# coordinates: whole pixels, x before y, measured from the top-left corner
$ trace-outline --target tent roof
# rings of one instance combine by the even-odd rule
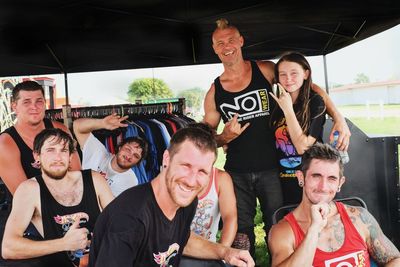
[[[211,36],[218,18],[224,17],[239,28],[245,39],[244,57],[254,59],[271,59],[288,50],[297,50],[309,56],[327,54],[392,27],[400,23],[400,1],[391,0],[371,1],[366,0],[308,1],[282,1],[260,0],[233,1],[187,0],[45,0],[34,1],[24,0],[3,0],[0,4],[0,76],[10,76],[34,74],[68,73],[94,71],[214,63],[219,61],[211,46]]]

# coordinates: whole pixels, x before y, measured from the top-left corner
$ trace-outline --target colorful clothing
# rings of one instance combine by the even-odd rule
[[[300,202],[302,197],[302,191],[298,184],[297,178],[295,172],[301,168],[301,157],[292,142],[287,127],[285,118],[280,110],[279,112],[281,116],[275,124],[275,137],[280,169],[280,174],[283,196],[284,205],[292,204],[296,204]],[[322,142],[323,128],[325,121],[325,105],[322,97],[311,91],[309,107],[310,117],[311,118],[310,123],[309,132],[306,134],[315,138],[317,142]],[[293,108],[295,113],[299,111],[300,107],[294,103]]]
[[[196,213],[191,224],[191,230],[198,235],[202,236],[204,238],[213,242],[216,242],[216,236],[218,231],[219,223],[221,217],[218,200],[218,190],[217,175],[218,169],[213,168],[213,174],[210,180],[207,190],[204,195],[200,196],[198,202]]]

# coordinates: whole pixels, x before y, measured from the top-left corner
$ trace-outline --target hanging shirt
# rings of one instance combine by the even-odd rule
[[[370,263],[368,250],[365,242],[353,224],[343,204],[339,202],[335,202],[342,222],[344,227],[345,237],[343,245],[337,250],[333,252],[326,252],[317,248],[314,256],[313,267],[325,267],[346,266],[369,267]],[[291,227],[295,237],[295,248],[297,248],[301,243],[305,236],[303,231],[297,221],[292,212],[284,217]]]
[[[117,196],[125,190],[138,184],[138,181],[134,172],[130,168],[124,172],[116,172],[112,167],[111,162],[114,156],[115,155],[110,154],[103,145],[94,135],[90,133],[83,147],[82,154],[83,158],[82,163],[82,169],[91,169],[99,172],[104,175],[110,187],[112,192],[115,197]]]
[[[91,170],[82,170],[83,193],[81,202],[77,205],[73,206],[63,206],[55,199],[47,187],[41,175],[36,177],[40,187],[41,212],[43,225],[44,236],[44,240],[48,240],[62,238],[76,220],[80,220],[84,227],[88,229],[90,233],[93,231],[95,223],[100,212],[97,197],[92,178]],[[45,261],[46,263],[41,266],[72,266],[70,267],[79,266],[79,258],[74,255],[74,252],[68,251],[64,251],[45,256]]]

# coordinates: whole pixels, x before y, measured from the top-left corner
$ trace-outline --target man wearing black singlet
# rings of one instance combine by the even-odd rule
[[[270,113],[275,102],[270,100],[269,92],[272,92],[271,86],[274,80],[274,63],[269,61],[249,61],[243,59],[241,48],[244,44],[244,39],[236,27],[228,24],[227,19],[219,19],[217,23],[217,27],[212,35],[213,49],[221,61],[224,67],[224,72],[216,78],[206,95],[204,103],[205,116],[203,121],[216,130],[222,118],[225,124],[223,132],[215,136],[219,146],[227,146],[227,151],[225,169],[232,177],[237,200],[238,218],[238,233],[233,244],[234,247],[250,249],[251,253],[254,257],[254,218],[256,211],[256,202],[258,198],[263,216],[266,234],[271,226],[271,214],[282,205],[282,196],[278,174],[278,168],[273,133],[270,127]],[[335,123],[333,129],[340,131],[340,149],[347,149],[350,132],[342,115],[337,111],[332,102],[325,92],[317,86],[313,85],[313,90],[323,97],[329,114],[333,117]]]
[[[13,195],[16,189],[21,182],[40,174],[40,168],[33,158],[32,150],[33,146],[33,141],[36,135],[45,128],[59,128],[67,132],[70,132],[62,123],[45,119],[45,96],[43,87],[35,81],[25,81],[16,85],[12,91],[12,99],[11,106],[16,115],[17,120],[14,126],[10,127],[0,134],[0,177],[9,192],[7,196]],[[0,242],[4,231],[5,222],[11,207],[10,203],[8,207],[3,206],[0,212]],[[70,166],[72,170],[80,170],[80,162],[78,154],[74,152]],[[0,259],[0,266],[2,263],[2,259]],[[11,199],[6,202],[11,203]],[[36,232],[33,228],[31,231]]]
[[[89,240],[98,216],[103,208],[109,204],[114,198],[108,185],[101,174],[90,170],[76,171],[68,171],[69,165],[72,155],[75,150],[72,137],[61,129],[53,128],[44,130],[37,135],[34,141],[34,157],[41,165],[41,174],[31,179],[22,182],[15,192],[13,202],[13,207],[7,222],[2,243],[2,256],[6,259],[25,259],[24,266],[29,265],[32,261],[36,263],[40,256],[40,267],[60,266],[64,267],[85,266],[83,261],[88,262],[88,250],[90,246]],[[29,223],[33,223],[43,240],[31,240],[24,237],[24,231]],[[8,261],[6,266],[15,266],[13,262]]]

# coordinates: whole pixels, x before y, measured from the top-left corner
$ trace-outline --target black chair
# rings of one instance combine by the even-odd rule
[[[285,216],[292,211],[299,205],[297,204],[292,204],[290,205],[282,206],[275,211],[272,216],[272,223],[275,224],[281,220]],[[335,199],[335,201],[338,201],[343,203],[346,204],[354,206],[360,206],[366,209],[367,209],[367,205],[366,204],[361,198],[357,197],[349,197],[345,198]]]

